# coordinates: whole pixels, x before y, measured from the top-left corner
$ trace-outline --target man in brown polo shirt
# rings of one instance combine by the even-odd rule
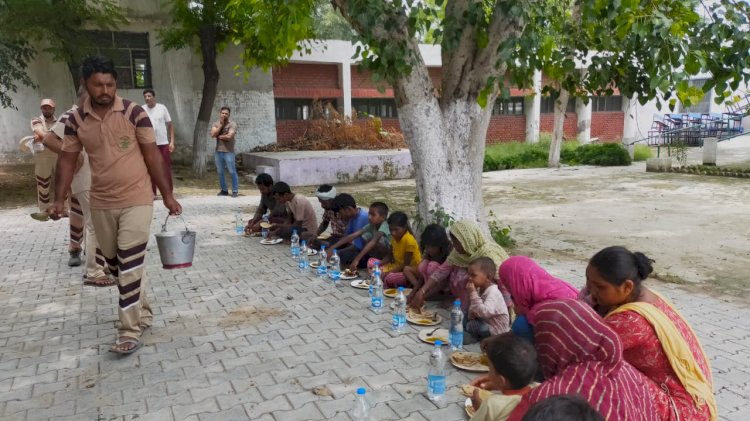
[[[215,122],[212,126],[210,134],[212,138],[216,138],[215,163],[219,177],[220,185],[220,191],[217,196],[227,196],[228,194],[224,173],[225,167],[230,174],[232,182],[232,197],[238,197],[238,176],[236,168],[234,147],[237,128],[236,123],[229,118],[231,111],[229,107],[223,106],[220,111],[220,116],[219,121]]]
[[[42,99],[40,109],[42,114],[32,119],[30,124],[34,139],[34,148],[36,152],[34,157],[37,188],[38,204],[40,212],[44,212],[50,204],[50,192],[52,180],[53,173],[54,175],[57,156],[55,153],[44,147],[42,141],[45,135],[56,121],[54,114],[55,110],[55,102],[51,99]]]
[[[144,272],[145,256],[153,210],[153,195],[151,189],[151,179],[155,181],[162,195],[164,204],[172,214],[181,214],[181,206],[174,198],[163,169],[163,160],[156,146],[155,135],[151,122],[143,108],[116,95],[117,73],[111,60],[97,56],[87,58],[82,65],[83,83],[89,95],[83,106],[70,115],[66,123],[62,151],[59,157],[56,176],[59,181],[55,190],[55,201],[48,211],[54,219],[62,215],[65,192],[70,186],[79,152],[84,149],[88,154],[91,172],[90,207],[97,240],[111,274],[118,279],[120,324],[117,340],[109,351],[124,354],[132,353],[142,346],[142,331],[151,326],[153,316],[146,295],[146,281]]]

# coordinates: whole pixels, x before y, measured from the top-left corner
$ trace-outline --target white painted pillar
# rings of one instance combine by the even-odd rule
[[[540,135],[541,96],[542,75],[541,71],[535,71],[532,83],[533,94],[525,97],[524,100],[524,111],[526,119],[526,143],[538,143]]]
[[[577,129],[577,138],[580,144],[589,144],[591,140],[592,103],[591,97],[586,105],[581,98],[576,98]]]
[[[351,117],[352,113],[351,76],[351,65],[349,61],[338,64],[339,73],[339,85],[341,88],[343,97],[339,99],[342,103],[340,107],[342,109],[345,116]]]

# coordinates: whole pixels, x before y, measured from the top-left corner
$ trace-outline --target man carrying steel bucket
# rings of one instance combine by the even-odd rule
[[[116,95],[117,73],[111,60],[100,56],[85,58],[82,67],[83,83],[89,96],[80,108],[68,118],[64,133],[62,152],[59,156],[56,177],[59,181],[55,187],[55,203],[47,210],[51,217],[58,218],[62,215],[65,193],[70,186],[79,152],[85,149],[89,158],[91,173],[90,206],[97,240],[111,274],[118,279],[120,327],[117,340],[109,351],[122,354],[131,354],[143,345],[141,338],[143,330],[151,326],[153,316],[146,295],[146,281],[144,271],[145,255],[153,212],[153,194],[151,190],[151,179],[156,183],[162,195],[164,204],[172,214],[181,214],[182,208],[174,197],[165,176],[162,157],[156,146],[154,130],[146,112],[138,105]]]

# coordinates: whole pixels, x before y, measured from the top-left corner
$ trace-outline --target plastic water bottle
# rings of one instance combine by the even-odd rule
[[[368,294],[371,299],[372,297],[374,280],[376,276],[380,277],[381,271],[379,262],[375,262],[373,268],[373,275],[368,288]]]
[[[364,388],[358,388],[356,392],[357,396],[354,408],[352,412],[352,420],[357,421],[370,421],[370,408],[368,403],[365,397],[365,392],[366,392]]]
[[[456,300],[450,314],[451,314],[451,319],[449,335],[451,348],[454,351],[462,349],[463,341],[463,313],[461,309],[461,300]]]
[[[300,253],[300,238],[298,234],[296,229],[294,229],[291,236],[291,255],[294,260],[298,260]]]
[[[261,233],[262,237],[264,240],[268,238],[269,233],[269,229],[264,227],[261,227]],[[269,224],[270,224],[268,214],[264,214],[262,218],[262,222],[264,225]]]
[[[243,235],[244,233],[244,227],[243,223],[242,218],[241,208],[237,208],[235,215],[235,233],[238,235]]]
[[[339,282],[341,276],[340,261],[341,261],[336,249],[334,249],[331,257],[329,261],[329,269],[328,274],[334,285],[337,286]]]
[[[300,247],[300,252],[298,262],[298,270],[302,273],[307,272],[309,264],[308,259],[306,241],[302,240]]]
[[[371,296],[371,309],[374,313],[379,314],[382,312],[383,302],[383,284],[379,272],[374,274],[373,279],[370,287],[372,291]]]
[[[393,313],[392,326],[392,330],[399,333],[403,332],[405,328],[406,320],[406,298],[404,294],[404,287],[399,287],[397,295],[395,300],[395,304]]]
[[[320,249],[318,256],[318,260],[317,275],[321,278],[325,278],[327,273],[327,256],[324,244]]]
[[[442,341],[437,340],[433,349],[430,355],[428,377],[428,398],[432,401],[437,403],[441,402],[445,399],[446,387],[445,356],[442,350]]]

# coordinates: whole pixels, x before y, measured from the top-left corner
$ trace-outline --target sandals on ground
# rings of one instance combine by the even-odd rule
[[[139,339],[130,338],[126,338],[123,340],[118,339],[112,347],[111,347],[109,351],[115,353],[124,355],[131,354],[135,352],[143,346],[143,341]],[[134,346],[129,349],[119,349],[118,347],[124,344],[133,344]]]

